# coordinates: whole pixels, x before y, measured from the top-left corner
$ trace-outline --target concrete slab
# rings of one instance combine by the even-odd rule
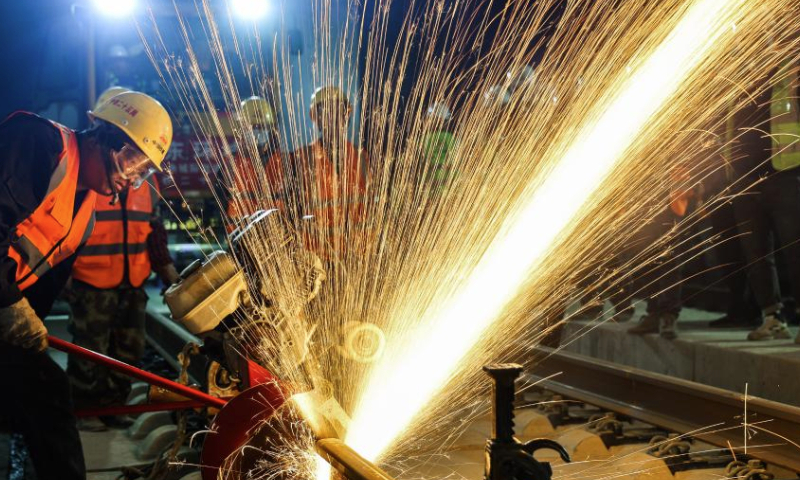
[[[180,478],[182,479],[179,480],[202,480],[202,474],[200,471],[196,471],[186,475]]]
[[[455,452],[450,456],[449,463],[455,476],[466,479],[478,479],[483,478],[485,465],[484,455],[484,451],[465,451],[463,452]],[[436,477],[426,477],[429,478],[438,478]]]
[[[518,410],[515,415],[516,433],[520,440],[528,440],[534,438],[552,435],[554,432],[552,425],[546,415],[536,409],[526,409],[522,410]]]
[[[704,469],[681,471],[674,473],[674,480],[710,480],[723,479],[727,478],[724,468],[718,468],[714,469]]]
[[[685,308],[681,313],[679,338],[673,341],[663,339],[656,334],[640,336],[628,334],[627,330],[633,323],[571,321],[566,324],[562,338],[562,347],[568,351],[645,370],[685,379],[741,393],[746,389],[750,395],[800,406],[800,382],[796,382],[794,372],[800,371],[800,347],[791,340],[781,340],[754,342],[746,341],[747,329],[709,329],[707,322],[720,314]],[[792,328],[793,335],[798,333]]]
[[[178,434],[178,426],[170,424],[158,427],[153,430],[142,440],[138,443],[136,451],[136,458],[142,461],[151,461],[156,459],[168,447],[173,444]]]
[[[466,431],[459,437],[452,449],[456,451],[467,450],[477,450],[481,451],[485,448],[486,442],[492,435],[492,424],[490,420],[476,420],[470,424]]]
[[[113,429],[105,432],[80,432],[87,470],[104,470],[118,468],[122,466],[141,465],[142,461],[136,457],[137,443],[128,437],[125,430],[117,430]],[[94,472],[98,475],[89,478],[99,480],[103,479],[108,472]],[[111,478],[115,478],[120,474],[117,470]]]
[[[623,477],[630,480],[674,480],[672,473],[663,460],[641,452],[636,452],[612,458],[608,462],[608,467],[612,476]]]
[[[169,425],[174,423],[172,417],[171,412],[147,412],[140,415],[131,426],[128,430],[129,437],[134,440],[140,440],[145,438],[153,430],[164,425]]]
[[[575,426],[562,429],[557,429],[554,438],[565,448],[573,462],[580,462],[590,460],[594,461],[608,458],[610,455],[605,445],[599,436],[582,428]]]

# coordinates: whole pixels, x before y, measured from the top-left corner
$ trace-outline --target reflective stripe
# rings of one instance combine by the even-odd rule
[[[45,257],[27,237],[21,235],[17,240],[12,242],[12,246],[20,255],[27,266],[33,271],[39,263],[43,261]]]
[[[61,183],[66,175],[67,171],[68,161],[60,161],[56,168],[52,174],[50,180],[47,192],[45,195],[45,197],[54,191]],[[68,140],[62,135],[64,142]]]
[[[40,278],[52,268],[52,267],[48,261],[41,261],[36,267],[33,271],[32,270],[34,276]]]
[[[154,178],[149,178],[147,181],[148,184],[147,187],[150,191],[151,203],[151,207],[155,208],[160,200],[159,193],[157,189],[158,188],[155,184],[158,180]],[[155,183],[151,183],[150,184],[151,180]]]
[[[100,210],[96,212],[96,219],[98,222],[107,221],[122,221],[123,217],[121,210]],[[152,216],[150,212],[136,211],[127,211],[127,217],[129,221],[136,221],[149,222]]]
[[[71,137],[70,132],[66,128],[59,125],[58,128],[61,135],[63,145],[62,146],[62,155],[60,156],[58,165],[51,175],[46,196],[53,192],[61,183],[65,177],[67,172],[68,162],[66,161],[62,161],[64,156],[66,155],[69,148],[69,142]]]
[[[81,240],[80,245],[84,245],[88,240],[92,233],[95,225],[96,219],[96,212],[93,212],[89,220],[87,227]]]
[[[796,92],[798,77],[798,65],[792,60],[787,60],[777,75],[781,79],[773,86],[770,107],[771,118],[770,123],[770,131],[772,142],[772,150],[773,156],[771,160],[772,166],[778,171],[796,168],[800,165],[800,146],[798,142],[800,138],[800,115]]]
[[[80,253],[81,256],[120,255],[124,253],[124,244],[120,243],[115,244],[95,245],[86,245]],[[144,253],[147,249],[147,243],[128,244],[128,255],[134,255]]]

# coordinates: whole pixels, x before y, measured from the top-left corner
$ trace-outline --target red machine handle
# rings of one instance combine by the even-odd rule
[[[50,347],[82,358],[89,361],[100,364],[126,375],[163,388],[182,395],[190,399],[198,401],[209,407],[222,408],[227,402],[222,399],[215,397],[181,384],[132,366],[123,362],[73,344],[49,335],[48,340]]]
[[[115,406],[78,410],[74,412],[75,416],[79,418],[86,417],[105,416],[130,415],[156,411],[166,411],[187,410],[205,407],[205,402],[201,402],[194,400],[188,401],[165,402]]]

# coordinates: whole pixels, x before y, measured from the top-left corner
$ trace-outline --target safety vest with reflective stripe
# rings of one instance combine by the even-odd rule
[[[319,235],[306,235],[306,241],[309,248],[322,257],[330,259],[331,254],[338,255],[350,251],[362,251],[371,235],[367,220],[367,206],[368,161],[366,153],[347,142],[343,158],[338,161],[338,170],[331,158],[331,153],[318,141],[304,148],[301,161],[302,179],[306,197],[303,201],[307,207],[304,213],[312,215]]]
[[[772,142],[772,165],[777,170],[787,170],[800,166],[800,112],[798,102],[798,70],[799,66],[795,63],[786,63],[779,72],[780,81],[773,86],[771,106],[771,117],[770,126]]]
[[[261,210],[272,208],[283,208],[282,194],[283,186],[283,177],[280,153],[275,153],[269,158],[263,170],[257,169],[249,159],[238,155],[234,158],[233,185],[227,207],[227,216],[232,222]]]
[[[73,267],[73,278],[98,288],[105,289],[116,288],[124,282],[126,257],[128,281],[131,286],[138,287],[142,285],[151,272],[150,258],[147,250],[147,239],[152,230],[150,223],[158,197],[157,185],[146,183],[137,189],[130,188],[124,201],[124,209],[122,200],[110,206],[111,197],[98,194],[96,206],[96,226],[87,243],[81,251]]]
[[[65,126],[51,122],[60,131],[63,145],[58,164],[51,175],[47,192],[43,200],[30,216],[14,227],[8,254],[17,263],[16,280],[18,287],[23,290],[31,286],[43,275],[59,263],[72,256],[91,234],[94,222],[94,208],[96,192],[88,191],[76,214],[75,202],[80,164],[79,150],[75,132]],[[32,115],[24,112],[18,112],[12,115]]]

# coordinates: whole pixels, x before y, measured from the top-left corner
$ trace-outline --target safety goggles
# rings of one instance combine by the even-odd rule
[[[120,151],[113,152],[113,162],[121,178],[129,182],[130,186],[135,189],[141,187],[150,176],[157,171],[151,159],[138,149],[126,143]]]

